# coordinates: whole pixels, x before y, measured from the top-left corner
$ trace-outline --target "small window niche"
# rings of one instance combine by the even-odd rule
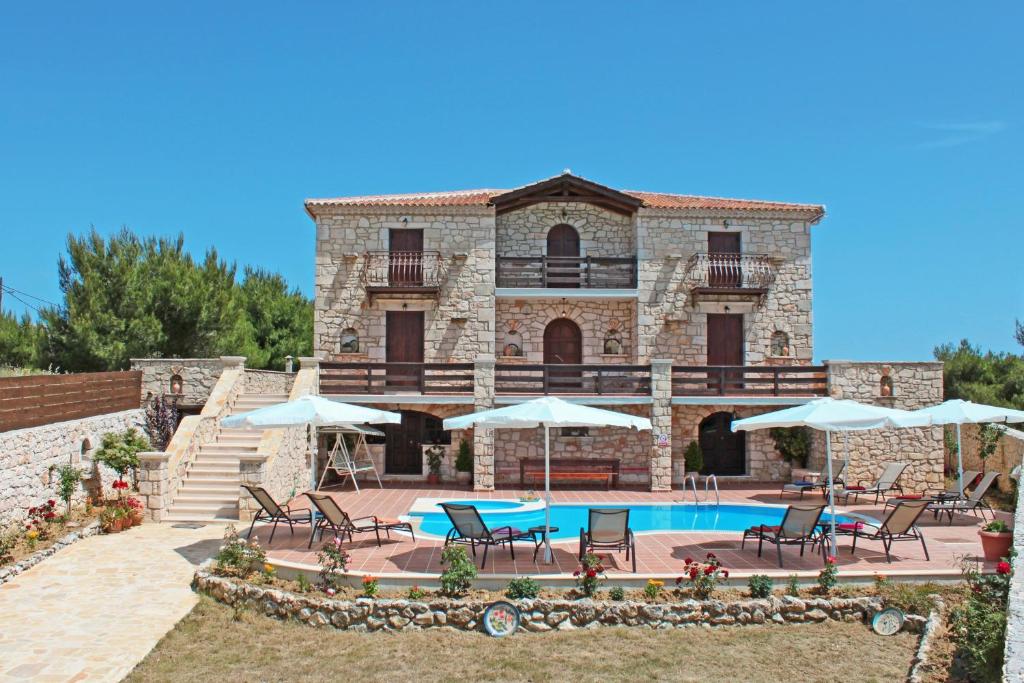
[[[771,355],[777,357],[790,357],[791,351],[789,336],[785,331],[775,331],[771,337]]]
[[[606,334],[603,345],[603,355],[622,355],[625,353],[618,321],[612,321]]]
[[[502,349],[502,355],[507,358],[517,358],[523,356],[523,340],[516,321],[511,321],[504,335]]]
[[[884,398],[892,397],[894,393],[894,383],[890,373],[891,372],[890,368],[886,367],[882,371],[882,375],[880,378],[880,396]]]
[[[339,341],[339,353],[344,354],[358,354],[360,351],[359,336],[355,329],[350,327],[344,329],[341,333]]]
[[[562,437],[576,438],[590,437],[589,427],[562,427],[560,433]]]
[[[176,373],[170,377],[169,386],[169,392],[170,394],[179,396],[183,394],[183,388],[184,384],[182,376]]]

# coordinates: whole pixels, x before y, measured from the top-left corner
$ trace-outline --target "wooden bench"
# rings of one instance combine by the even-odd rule
[[[550,480],[552,484],[569,481],[600,482],[610,489],[619,475],[620,463],[619,459],[611,459],[560,458],[550,460]],[[545,475],[544,459],[538,458],[525,458],[520,461],[520,476],[521,484],[525,487],[530,482],[543,484]]]

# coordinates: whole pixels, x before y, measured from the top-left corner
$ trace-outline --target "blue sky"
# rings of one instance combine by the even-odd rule
[[[279,271],[309,294],[313,275],[313,228],[301,205],[304,197],[521,185],[571,167],[578,174],[619,188],[825,203],[830,215],[813,231],[816,359],[928,359],[935,344],[967,337],[986,348],[1014,351],[1013,319],[1024,318],[1024,277],[1021,272],[1023,54],[1019,46],[1021,3],[908,3],[517,3],[351,3],[113,3],[7,4],[0,29],[0,272],[6,284],[46,299],[59,300],[55,266],[68,231],[132,229],[145,234],[185,234],[187,247],[198,254],[215,245],[222,257]],[[22,305],[5,295],[4,307],[20,311]]]

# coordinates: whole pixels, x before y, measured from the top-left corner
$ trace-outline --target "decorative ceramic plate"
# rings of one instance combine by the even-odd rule
[[[872,628],[878,635],[889,636],[894,635],[900,631],[904,622],[904,614],[899,608],[890,608],[877,613],[872,620]]]
[[[520,612],[516,606],[508,602],[498,601],[489,606],[485,611],[483,618],[484,627],[487,633],[494,637],[503,637],[513,633],[517,630],[520,624]]]

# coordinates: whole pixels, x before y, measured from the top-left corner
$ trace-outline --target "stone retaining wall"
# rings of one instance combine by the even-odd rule
[[[195,358],[181,359],[147,358],[130,360],[132,370],[139,370],[143,373],[141,394],[144,402],[148,395],[161,396],[171,393],[171,376],[178,375],[182,380],[182,390],[179,396],[179,403],[184,406],[201,406],[206,402],[224,367],[220,358]]]
[[[108,488],[117,475],[113,471],[94,462],[92,458],[101,444],[104,433],[123,431],[132,426],[142,431],[145,423],[144,414],[140,408],[124,411],[0,433],[0,529],[26,518],[28,509],[56,496],[56,475],[50,472],[50,467],[71,464],[85,470],[86,481],[79,488],[74,500],[81,503],[87,491],[95,495]]]
[[[245,369],[244,394],[289,394],[297,374],[279,371]]]
[[[967,424],[962,426],[961,435],[964,469],[995,471],[1001,472],[995,484],[1003,492],[1012,492],[1013,484],[1010,476],[1013,469],[1024,463],[1024,431],[1008,427],[997,443],[995,452],[982,463],[978,455],[980,447],[979,433],[980,425]],[[946,461],[951,464],[952,470],[956,468],[956,451],[946,454]],[[955,427],[948,427],[953,430],[955,440]]]
[[[866,621],[883,607],[882,599],[874,597],[802,599],[788,596],[782,598],[752,599],[729,603],[713,600],[658,604],[628,601],[576,600],[512,600],[522,613],[522,630],[536,632],[607,626],[632,626],[660,629],[728,625],[810,623],[831,620]],[[443,627],[469,631],[482,631],[481,619],[490,602],[470,599],[456,600],[441,598],[418,601],[399,599],[379,599],[333,600],[262,587],[234,579],[215,576],[203,568],[196,572],[193,582],[194,589],[228,605],[248,607],[275,618],[299,621],[311,625],[363,631],[389,630],[393,631]],[[919,631],[926,621],[924,617],[908,615],[904,630]]]
[[[55,554],[59,551],[83,538],[95,535],[100,532],[100,526],[98,522],[93,522],[80,530],[66,534],[51,546],[38,551],[10,566],[0,567],[0,584],[13,580],[16,576]]]

